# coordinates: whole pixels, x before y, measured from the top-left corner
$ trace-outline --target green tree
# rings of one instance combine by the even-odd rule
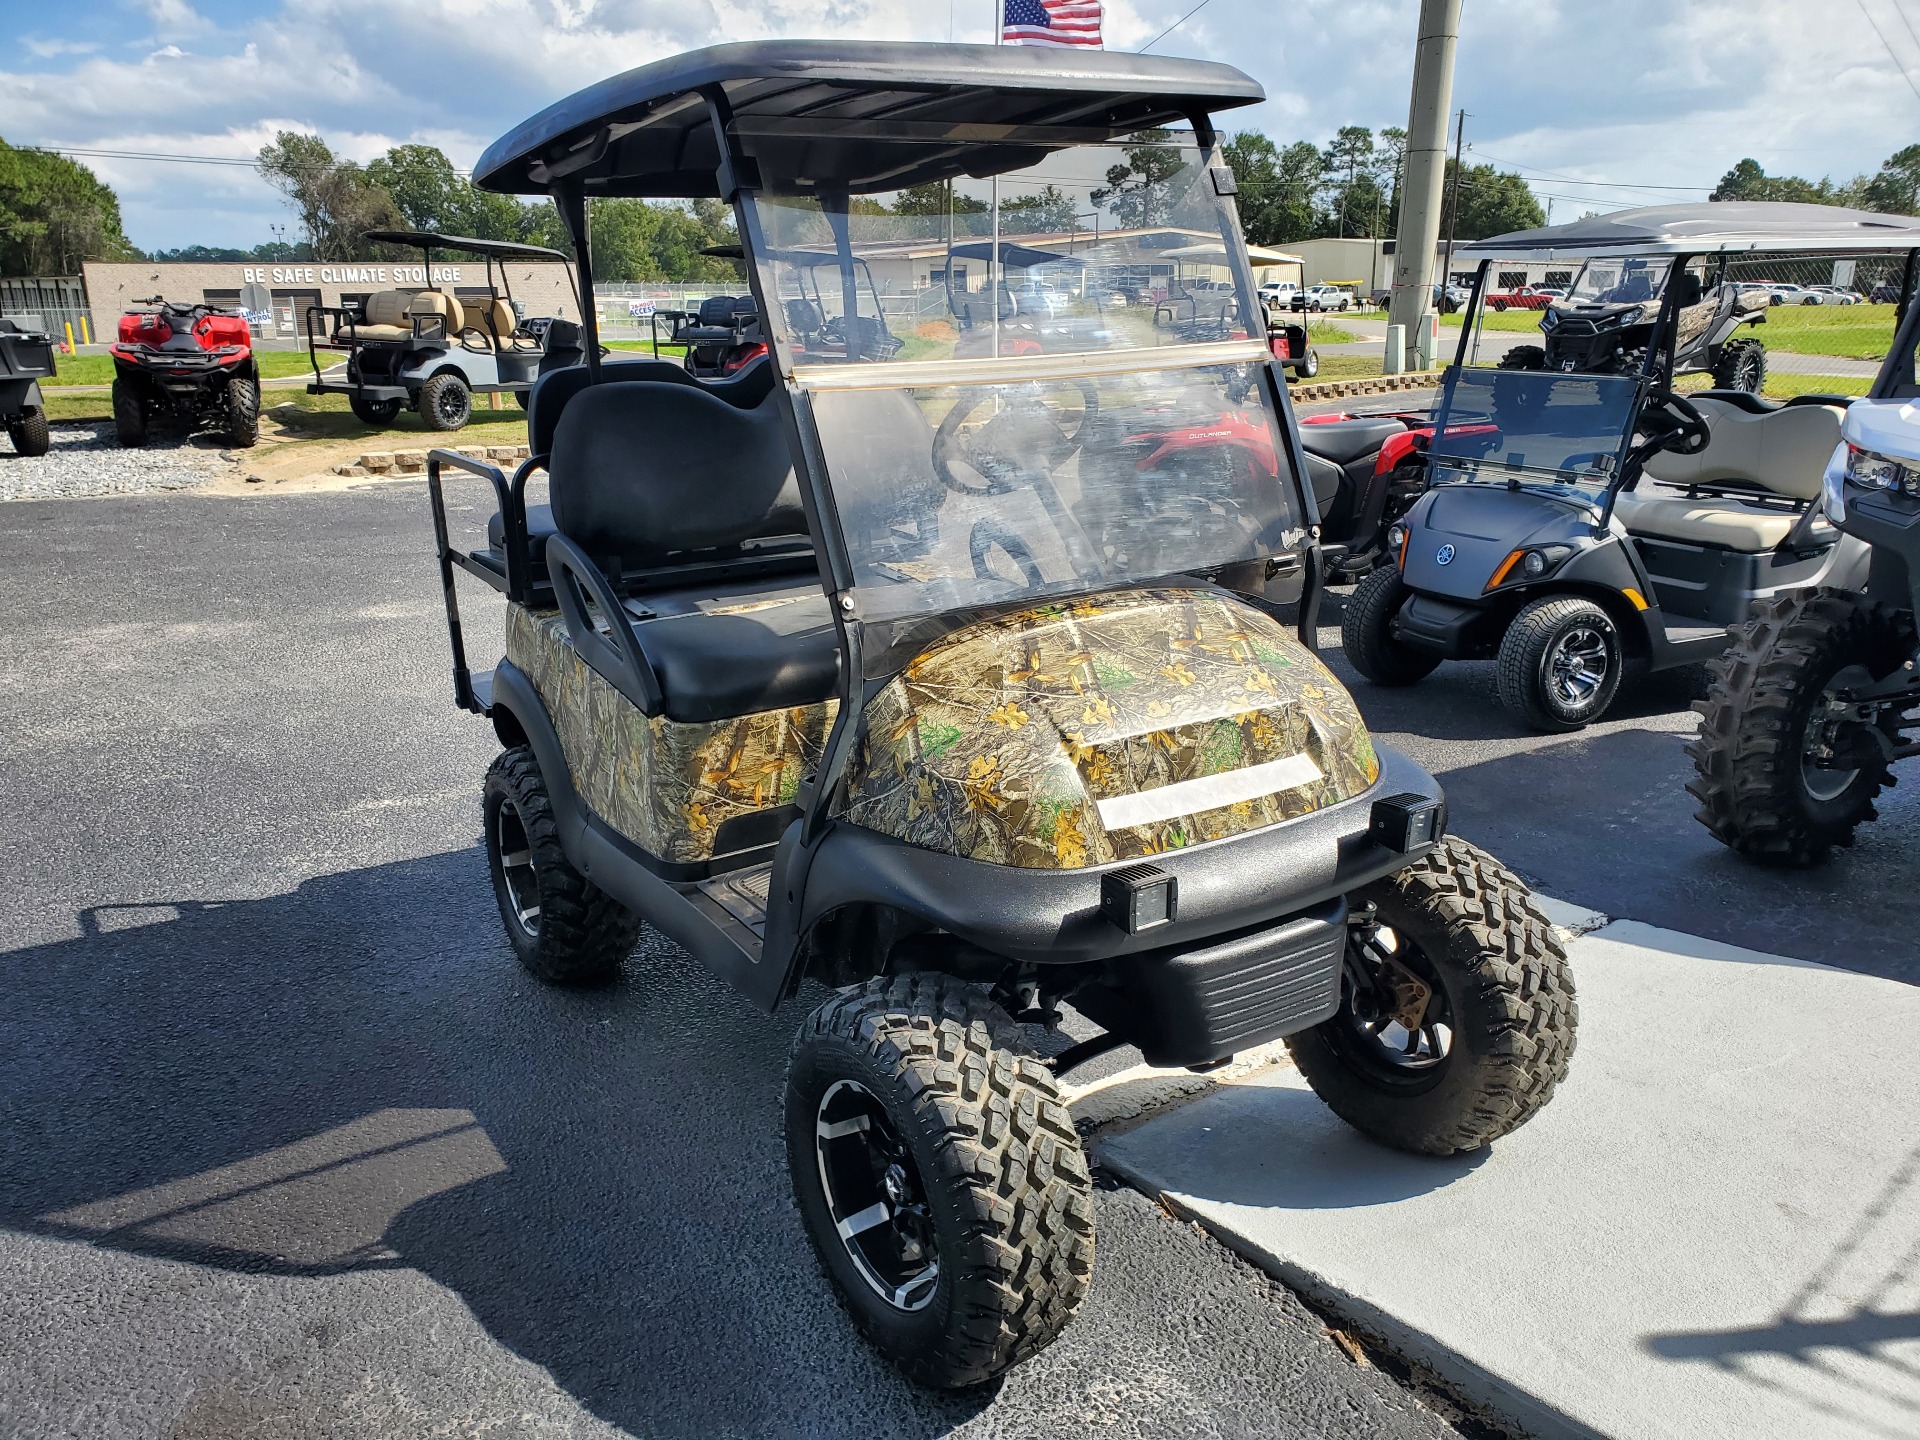
[[[595,280],[615,283],[654,280],[672,282],[731,281],[739,277],[738,263],[698,253],[704,248],[737,241],[725,206],[717,200],[694,201],[691,205],[657,204],[637,199],[602,199],[592,203],[592,242]]]
[[[899,191],[892,213],[902,216],[938,216],[986,213],[990,207],[982,200],[955,192],[951,181],[931,181]]]
[[[75,275],[84,260],[127,260],[141,257],[123,234],[117,196],[85,167],[65,157],[41,151],[15,149],[0,140],[0,273],[22,275]]]
[[[1077,208],[1072,198],[1056,185],[1048,184],[1041,191],[1002,202],[1002,227],[1010,233],[1045,234],[1073,232],[1078,226]]]
[[[1376,184],[1386,193],[1385,222],[1378,233],[1393,235],[1397,233],[1406,152],[1407,132],[1399,127],[1386,127],[1379,132],[1376,143],[1374,177]]]
[[[1179,199],[1178,181],[1187,168],[1182,152],[1171,143],[1171,133],[1165,129],[1155,129],[1134,134],[1122,151],[1126,163],[1108,168],[1105,187],[1091,191],[1092,204],[1106,206],[1120,226],[1127,228],[1147,228],[1169,222]]]
[[[1453,234],[1458,241],[1473,240],[1544,225],[1545,214],[1523,178],[1514,172],[1499,172],[1491,165],[1467,165],[1462,172]],[[1447,162],[1447,194],[1452,194],[1453,162],[1450,156]]]
[[[1896,152],[1883,163],[1879,171],[1865,182],[1860,202],[1868,208],[1885,213],[1908,215],[1920,214],[1920,144],[1907,146]]]
[[[1724,175],[1709,196],[1710,201],[1783,201],[1807,203],[1836,203],[1834,185],[1826,179],[1815,182],[1794,176],[1768,176],[1756,160],[1745,158]]]
[[[1365,126],[1342,126],[1321,154],[1322,180],[1331,192],[1330,222],[1337,235],[1373,233],[1368,227],[1379,202],[1379,188],[1373,177],[1375,146],[1372,131]]]
[[[366,168],[336,157],[321,136],[284,130],[258,154],[261,174],[292,203],[314,255],[330,259],[376,258],[364,236],[367,230],[404,227],[405,220],[386,188],[369,177]]]

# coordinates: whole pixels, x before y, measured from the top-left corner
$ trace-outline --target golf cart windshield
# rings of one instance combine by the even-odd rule
[[[1641,381],[1637,377],[1561,374],[1454,366],[1447,374],[1430,449],[1435,484],[1497,484],[1600,506],[1623,463],[1637,409]]]
[[[1191,136],[1157,132],[1115,144],[1067,148],[997,180],[962,179],[839,201],[763,192],[748,201],[765,243],[756,245],[761,283],[780,322],[774,341],[811,406],[864,621],[883,622],[1103,589],[1258,559],[1283,548],[1300,521],[1283,478],[1280,438],[1265,387],[1265,340],[1249,337],[1246,317],[1261,313],[1245,282],[1234,215]],[[1197,267],[1163,253],[1204,242],[1220,253],[1207,308],[1175,296]],[[796,266],[783,257],[797,250],[839,255],[836,269]]]
[[[1605,257],[1589,260],[1581,269],[1565,298],[1568,304],[1613,304],[1655,301],[1659,297],[1672,262],[1668,257]]]

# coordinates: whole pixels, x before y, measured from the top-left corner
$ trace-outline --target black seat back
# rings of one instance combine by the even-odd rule
[[[697,323],[703,326],[726,326],[731,324],[739,300],[735,296],[712,296],[702,301],[697,312]],[[750,310],[753,304],[748,298],[747,305]]]
[[[724,380],[708,381],[693,377],[681,364],[651,357],[602,363],[601,384],[641,381],[678,384],[699,388],[737,408],[753,409],[764,403],[774,387],[775,373],[771,360],[763,356]],[[528,394],[528,454],[536,456],[550,454],[560,418],[569,402],[590,384],[589,368],[582,364],[541,374]]]
[[[599,561],[617,556],[622,568],[680,552],[732,546],[762,533],[788,496],[797,496],[784,427],[771,400],[753,409],[739,409],[693,385],[652,381],[618,381],[585,388],[567,403],[554,437],[548,465],[550,502],[558,531]]]

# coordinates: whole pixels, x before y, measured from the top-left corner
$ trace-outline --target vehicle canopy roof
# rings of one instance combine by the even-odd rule
[[[367,231],[363,238],[369,242],[398,245],[425,250],[460,250],[494,259],[523,259],[567,262],[569,257],[558,250],[529,244],[456,236],[432,232],[389,230]]]
[[[588,87],[528,119],[487,149],[475,169],[476,185],[503,193],[546,194],[560,181],[577,181],[587,196],[717,197],[720,160],[708,101],[724,101],[736,134],[749,144],[769,188],[785,193],[875,193],[948,178],[1002,173],[1035,163],[1053,150],[1097,143],[1265,99],[1262,86],[1232,66],[1186,59],[1038,47],[808,40],[742,42],[697,50],[646,65]]]
[[[1458,258],[1542,261],[1584,256],[1831,251],[1880,251],[1920,248],[1920,218],[1814,204],[1778,202],[1706,202],[1628,209],[1585,218],[1565,225],[1535,228],[1472,242],[1456,251]]]

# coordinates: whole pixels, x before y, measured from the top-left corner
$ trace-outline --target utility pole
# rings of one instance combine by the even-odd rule
[[[1462,109],[1458,113],[1455,155],[1448,207],[1448,220],[1444,259],[1440,279],[1442,290],[1442,312],[1444,313],[1447,290],[1451,283],[1451,264],[1457,227],[1458,199],[1462,176],[1464,123],[1467,113]]]
[[[1389,324],[1402,326],[1420,362],[1432,362],[1431,334],[1432,280],[1443,192],[1446,118],[1451,109],[1453,72],[1462,0],[1422,0],[1406,146],[1406,179],[1397,233]]]

